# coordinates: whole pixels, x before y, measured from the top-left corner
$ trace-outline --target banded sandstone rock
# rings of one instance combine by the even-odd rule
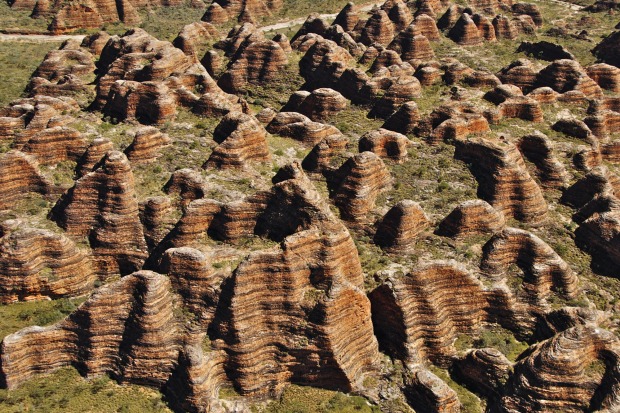
[[[146,257],[146,245],[142,227],[138,214],[138,205],[134,188],[134,179],[130,164],[125,155],[116,151],[108,153],[96,169],[80,178],[57,202],[50,213],[50,218],[71,235],[79,237],[89,236],[97,274],[103,278],[121,274],[128,274],[140,268]]]
[[[361,222],[370,220],[368,214],[373,210],[377,196],[391,186],[391,177],[389,172],[380,157],[371,152],[363,152],[348,159],[335,173],[336,178],[330,185],[330,196],[340,211],[342,220],[353,222]]]
[[[397,132],[390,131],[382,128],[377,130],[371,131],[361,136],[358,144],[359,152],[370,151],[383,158],[388,158],[399,163],[405,161],[408,155],[408,148],[411,143],[407,137]]]
[[[618,409],[618,403],[613,393],[618,386],[620,375],[616,368],[619,352],[618,339],[611,333],[603,329],[590,325],[571,328],[562,332],[557,335],[534,346],[526,357],[518,361],[514,368],[514,374],[507,386],[506,396],[501,399],[500,411],[530,411],[561,410],[567,412],[576,412],[591,409],[602,411],[612,411]]]
[[[393,40],[395,32],[394,26],[387,13],[383,10],[377,10],[367,21],[360,35],[360,42],[366,45],[370,45],[374,43],[377,43],[384,46],[388,45]]]
[[[249,161],[256,161],[260,162],[270,160],[270,155],[266,140],[266,132],[264,128],[253,116],[237,112],[228,114],[224,117],[215,129],[213,133],[213,139],[219,144],[213,151],[205,164],[206,168],[213,167],[218,168],[241,167],[245,166]]]
[[[135,164],[153,161],[157,159],[160,155],[159,150],[169,145],[172,141],[166,134],[162,134],[157,128],[151,127],[140,127],[135,133],[134,139],[124,152],[128,159],[130,161]]]
[[[536,166],[535,174],[543,187],[550,188],[563,188],[566,184],[568,180],[568,174],[564,166],[556,157],[553,152],[553,147],[550,140],[543,133],[533,133],[535,134],[523,136],[517,143],[520,152],[531,162]]]
[[[451,355],[457,354],[453,344],[458,334],[473,334],[487,317],[488,303],[481,283],[464,269],[453,262],[437,261],[415,269],[407,274],[389,276],[385,283],[373,290],[369,295],[372,305],[373,324],[381,347],[390,355],[410,363],[417,363],[427,359],[438,365],[446,365]]]
[[[418,411],[450,413],[459,413],[462,409],[456,392],[437,376],[428,370],[420,368],[414,370],[406,377],[403,391],[410,405]]]
[[[383,129],[391,130],[399,133],[406,134],[413,132],[420,119],[419,111],[417,105],[413,100],[405,103],[399,107],[397,111],[392,114],[385,122],[382,126]]]
[[[389,210],[378,225],[373,241],[383,249],[389,252],[402,254],[411,252],[419,235],[429,227],[430,223],[426,215],[418,203],[409,200],[405,200],[398,203]]]
[[[539,225],[545,220],[547,213],[547,205],[540,188],[532,178],[526,168],[523,159],[515,145],[495,139],[476,138],[456,142],[455,158],[472,164],[471,170],[479,182],[478,193],[480,197],[484,199],[507,216],[535,225]]]
[[[464,46],[475,46],[483,43],[483,39],[476,25],[469,14],[463,13],[450,30],[448,34],[449,38],[458,44]]]
[[[276,79],[280,72],[288,63],[288,59],[284,51],[279,44],[271,40],[260,40],[251,43],[243,48],[243,51],[237,53],[230,62],[227,70],[218,81],[218,85],[223,89],[230,92],[236,92],[243,91],[248,84],[260,84],[271,81]]]
[[[24,301],[77,296],[88,293],[94,289],[96,278],[90,256],[88,252],[77,247],[73,241],[63,235],[54,233],[50,231],[25,227],[22,222],[12,220],[2,223],[2,238],[0,238],[0,301],[5,304],[16,301]]]
[[[6,209],[13,208],[15,202],[23,198],[30,192],[47,195],[53,192],[53,185],[51,181],[41,173],[38,163],[34,157],[16,150],[12,150],[0,156],[0,209]]]
[[[66,319],[48,327],[28,327],[6,337],[3,341],[1,350],[2,370],[6,385],[11,389],[38,374],[52,372],[62,367],[74,365],[85,375],[95,377],[108,373],[113,375],[123,382],[161,386],[166,382],[177,360],[181,338],[179,334],[179,323],[174,314],[175,305],[169,278],[149,271],[141,271],[122,278],[118,281],[102,287]]]
[[[341,135],[340,131],[334,126],[312,121],[302,114],[294,112],[279,112],[266,128],[268,132],[295,139],[309,145],[315,145],[323,139],[333,135]]]
[[[460,204],[442,220],[437,229],[436,234],[453,238],[460,239],[467,237],[484,234],[492,234],[502,229],[505,224],[505,217],[484,200],[470,200]]]
[[[483,256],[481,264],[481,269],[486,276],[497,279],[515,275],[509,273],[510,265],[515,264],[523,273],[523,287],[524,293],[530,296],[537,302],[544,300],[551,294],[552,290],[566,298],[575,297],[579,292],[578,288],[579,280],[567,263],[548,245],[537,236],[524,230],[512,228],[507,228],[493,236],[483,248]]]

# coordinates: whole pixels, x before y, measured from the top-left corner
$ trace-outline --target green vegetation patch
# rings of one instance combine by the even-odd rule
[[[39,65],[47,53],[51,50],[57,49],[61,42],[34,43],[28,42],[0,42],[0,108],[21,96],[29,81],[30,77]],[[0,4],[6,5],[4,2],[0,1]]]
[[[30,301],[4,305],[0,305],[0,339],[25,327],[37,325],[44,326],[52,324],[61,320],[76,309],[78,305],[85,301],[85,297],[77,298],[66,298],[50,301]]]
[[[0,390],[0,411],[7,413],[35,412],[90,413],[132,413],[145,412],[156,413],[171,412],[163,401],[160,393],[153,389],[132,385],[119,385],[106,376],[90,380],[83,379],[74,368],[63,368],[52,374],[28,381],[15,390]]]
[[[477,396],[466,388],[455,381],[452,378],[447,371],[431,365],[428,369],[432,372],[446,383],[451,388],[455,391],[462,406],[461,411],[463,413],[483,413],[485,410],[486,402],[477,397]]]
[[[338,392],[310,387],[290,385],[283,393],[279,400],[262,407],[256,405],[253,409],[254,412],[267,413],[329,413],[327,412],[349,413],[356,412],[379,413],[380,409],[376,406],[372,406],[364,398],[357,396],[349,396]]]

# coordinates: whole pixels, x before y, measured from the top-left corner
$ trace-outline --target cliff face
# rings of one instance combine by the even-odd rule
[[[486,318],[489,305],[481,283],[455,263],[437,262],[412,271],[408,274],[389,278],[386,283],[372,291],[369,296],[372,303],[373,320],[380,346],[393,356],[414,363],[429,358],[434,364],[445,365],[451,356],[457,353],[453,343],[458,334],[473,334]]]
[[[70,316],[57,324],[47,327],[30,327],[6,337],[2,344],[2,371],[7,387],[12,388],[36,374],[50,372],[67,365],[74,365],[86,375],[95,376],[108,373],[122,381],[160,386],[170,374],[179,352],[178,322],[173,314],[174,307],[169,279],[165,276],[150,272],[138,272],[100,289]]]
[[[529,354],[514,366],[514,375],[509,382],[507,395],[501,399],[500,411],[510,411],[514,410],[525,411],[558,410],[573,412],[588,410],[612,411],[618,408],[618,401],[609,395],[618,387],[619,374],[617,369],[618,351],[618,340],[613,334],[601,329],[589,326],[572,328],[534,346]],[[602,368],[590,368],[594,364],[599,364]]]
[[[481,139],[457,141],[455,154],[455,158],[472,163],[472,171],[479,181],[478,193],[484,199],[506,215],[533,224],[543,223],[547,213],[547,205],[540,188],[531,177],[517,148],[511,143]]]
[[[134,190],[134,179],[131,167],[125,155],[116,151],[108,153],[96,169],[77,180],[74,186],[67,191],[56,204],[49,216],[71,235],[80,237],[87,236],[93,249],[96,271],[103,278],[118,274],[127,274],[139,269],[147,255],[143,231],[138,214],[138,204]]]
[[[13,220],[3,222],[2,235],[0,242],[0,302],[5,303],[24,300],[38,300],[48,298],[54,298],[77,296],[90,292],[94,287],[96,276],[91,256],[84,250],[77,247],[75,243],[64,235],[55,234],[50,231],[27,228],[21,222]]]

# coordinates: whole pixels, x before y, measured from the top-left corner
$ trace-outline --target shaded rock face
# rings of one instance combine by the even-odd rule
[[[322,122],[326,121],[331,117],[348,107],[348,100],[338,92],[330,88],[320,88],[309,92],[299,91],[292,95],[287,103],[282,109],[283,112],[298,112],[308,117],[310,120]]]
[[[405,380],[403,391],[410,405],[418,411],[438,412],[447,413],[457,413],[461,411],[461,404],[455,391],[451,388],[437,376],[428,370],[422,369],[417,369],[410,374]]]
[[[420,116],[417,104],[413,101],[407,102],[400,106],[385,122],[382,126],[382,128],[404,134],[412,133],[420,120]]]
[[[341,135],[332,135],[322,140],[317,144],[313,148],[305,158],[302,163],[302,166],[305,171],[325,174],[335,171],[336,167],[332,165],[332,161],[338,153],[343,152],[349,142],[348,138]]]
[[[64,96],[59,97],[41,96],[36,96],[32,98],[20,99],[14,101],[9,105],[4,108],[0,109],[0,138],[4,140],[13,140],[14,145],[23,145],[33,136],[37,133],[53,127],[62,126],[67,124],[74,119],[71,115],[79,109],[79,105],[74,99]]]
[[[267,1],[259,0],[244,1],[234,0],[218,0],[211,3],[201,20],[213,23],[224,23],[232,19],[240,21],[251,21],[256,17],[268,16],[282,7],[282,2],[278,0]]]
[[[16,301],[21,301],[78,296],[89,292],[93,289],[96,278],[90,256],[67,237],[44,230],[26,228],[18,221],[9,220],[2,224],[3,235],[0,239],[0,301],[5,304]]]
[[[379,9],[368,19],[361,33],[360,40],[362,44],[369,45],[376,43],[383,45],[388,45],[392,40],[394,36],[394,26],[387,13],[383,10]]]
[[[500,411],[529,411],[558,410],[569,412],[577,412],[586,410],[599,411],[612,411],[618,408],[617,402],[609,392],[618,387],[619,374],[617,368],[619,351],[618,340],[611,332],[592,326],[581,326],[568,329],[549,339],[533,346],[532,351],[514,366],[514,375],[508,383],[506,395],[501,400]],[[596,363],[602,367],[594,372],[589,367]]]
[[[487,300],[480,282],[453,262],[436,262],[417,269],[405,275],[390,276],[385,284],[378,287],[369,294],[372,305],[372,314],[375,331],[381,347],[392,356],[414,364],[428,358],[437,365],[444,365],[448,360],[450,355],[456,354],[453,342],[458,334],[472,334],[486,318]]]
[[[29,327],[6,337],[3,342],[1,353],[2,371],[7,387],[13,388],[37,374],[53,371],[64,366],[74,365],[87,376],[97,376],[107,373],[124,382],[160,386],[165,383],[178,357],[180,341],[179,332],[179,322],[173,314],[174,305],[169,277],[143,270],[127,276],[118,281],[102,287],[85,303],[63,321],[47,327]]]
[[[448,37],[459,45],[468,46],[475,46],[483,43],[483,39],[476,25],[469,14],[463,13],[450,30],[448,34]]]
[[[460,204],[442,220],[437,229],[436,234],[453,238],[459,239],[477,235],[494,233],[502,229],[505,224],[505,219],[502,213],[498,211],[485,201],[481,200],[470,200]]]
[[[524,294],[530,296],[534,302],[540,302],[551,295],[552,290],[566,297],[574,297],[578,292],[578,278],[564,260],[550,247],[538,237],[526,231],[513,228],[507,228],[492,237],[483,248],[483,256],[480,269],[490,278],[504,278],[507,274],[510,265],[515,264],[524,273],[523,284]]]
[[[559,162],[553,152],[553,148],[550,140],[543,133],[537,133],[524,136],[516,143],[522,155],[536,166],[534,173],[541,183],[544,188],[562,188],[567,184],[568,178],[568,174],[563,164]]]
[[[391,178],[388,170],[379,156],[371,152],[363,152],[348,159],[335,173],[335,177],[330,185],[330,196],[335,204],[339,208],[342,220],[354,222],[363,222],[369,219],[368,215],[374,207],[377,196],[391,186]]]
[[[96,166],[108,152],[113,150],[114,146],[112,142],[105,138],[96,138],[91,143],[86,150],[78,160],[76,168],[76,177],[79,178],[94,170]]]
[[[549,61],[553,61],[561,59],[575,59],[575,57],[563,47],[554,43],[543,41],[534,43],[523,41],[517,49],[517,52],[523,52],[529,56],[530,56]]]
[[[418,79],[412,76],[402,76],[392,83],[385,93],[375,104],[369,114],[369,117],[375,117],[386,118],[393,114],[401,105],[411,100],[412,98],[420,96],[422,92],[422,88]]]
[[[593,50],[593,54],[600,60],[616,67],[620,67],[620,56],[619,52],[620,50],[618,45],[620,44],[620,31],[615,31],[608,36],[595,46]]]
[[[592,267],[603,274],[614,276],[620,264],[620,256],[617,251],[619,228],[620,230],[619,210],[620,205],[617,195],[620,191],[620,181],[617,176],[603,166],[597,166],[565,191],[561,199],[562,202],[577,209],[573,219],[580,225],[575,231],[575,242],[582,249],[592,255]]]
[[[404,60],[420,59],[421,60],[429,60],[434,59],[435,55],[429,40],[426,36],[420,34],[418,27],[414,25],[409,26],[404,30],[399,33],[389,45],[388,48],[399,53],[401,58]]]
[[[215,129],[213,135],[214,140],[220,144],[213,150],[204,167],[226,168],[235,167],[242,167],[251,161],[266,161],[270,159],[270,154],[266,139],[266,132],[263,126],[252,116],[237,112],[233,112],[225,116]]]
[[[455,158],[472,164],[471,170],[479,182],[478,195],[504,214],[534,225],[540,224],[545,220],[547,212],[547,205],[540,188],[532,178],[526,168],[523,159],[515,145],[506,142],[477,138],[468,140],[456,142]]]
[[[289,137],[309,145],[315,145],[324,139],[331,136],[341,136],[340,131],[334,126],[312,121],[302,114],[294,112],[279,112],[273,119],[266,128],[268,132],[282,136]]]
[[[307,51],[300,61],[299,65],[300,69],[300,73],[304,78],[308,86],[313,88],[328,87],[334,87],[348,65],[353,62],[353,58],[347,50],[339,46],[334,41],[322,39],[316,41]],[[341,91],[337,86],[335,89]]]
[[[620,68],[604,63],[599,63],[587,67],[586,71],[589,77],[591,78],[602,88],[616,93],[620,92]]]
[[[108,153],[98,167],[92,172],[88,173],[76,181],[74,186],[63,195],[50,212],[50,217],[70,235],[80,237],[88,236],[93,250],[94,260],[97,274],[103,278],[119,274],[128,274],[140,268],[146,257],[146,245],[138,213],[138,205],[134,189],[134,179],[130,164],[125,155],[119,152],[113,151]]]
[[[30,96],[45,95],[58,97],[63,96],[71,96],[78,97],[81,95],[90,95],[87,85],[93,77],[93,73],[95,69],[95,57],[89,50],[82,47],[77,42],[67,41],[61,45],[59,49],[48,52],[43,61],[32,75],[27,88]]]
[[[176,47],[182,50],[187,55],[198,59],[198,55],[208,44],[211,41],[218,36],[218,31],[212,24],[205,22],[194,22],[183,27],[182,29],[172,43]]]
[[[527,96],[521,96],[519,97],[510,98],[501,103],[498,107],[499,116],[502,118],[515,118],[538,123],[543,121],[543,112],[539,102],[538,101]]]
[[[280,45],[276,41],[262,39],[242,46],[230,62],[227,70],[222,76],[218,82],[219,86],[226,91],[236,93],[245,90],[245,87],[250,84],[260,84],[274,80],[278,78],[280,70],[284,68],[288,63],[288,59],[286,54]],[[250,42],[249,38],[246,42]]]
[[[429,227],[430,223],[426,215],[418,203],[409,200],[405,200],[398,203],[389,210],[378,225],[373,241],[383,249],[392,253],[407,253],[412,251],[419,235]]]
[[[485,117],[478,108],[472,105],[455,102],[438,107],[419,123],[417,128],[416,133],[424,137],[429,144],[433,144],[466,138],[470,135],[478,135],[490,131],[489,123]]]
[[[512,12],[516,15],[526,15],[532,18],[533,22],[537,27],[541,27],[543,23],[542,15],[535,4],[527,3],[516,3],[512,5]]]
[[[346,33],[355,29],[359,19],[359,15],[355,7],[354,3],[348,2],[338,14],[334,20],[333,25],[340,25]]]
[[[501,390],[508,380],[513,370],[512,363],[499,350],[492,348],[469,350],[466,355],[456,361],[454,365],[455,371],[459,378],[469,385],[488,397],[494,398]]]
[[[100,59],[97,64],[99,75],[97,81],[96,98],[92,108],[99,109],[106,115],[118,120],[135,119],[142,123],[151,124],[159,124],[175,118],[177,106],[182,106],[202,115],[223,115],[233,110],[241,111],[240,98],[224,93],[201,65],[197,63],[193,56],[188,56],[168,42],[157,40],[141,29],[132,29],[123,36],[111,38],[102,51]]]
[[[46,178],[41,172],[38,163],[35,158],[22,152],[16,150],[12,150],[0,156],[0,209],[6,209],[11,208],[16,201],[23,198],[30,192],[38,193],[42,195],[50,194],[53,190],[53,183]]]
[[[568,59],[561,59],[554,62],[539,72],[536,79],[536,87],[547,86],[560,93],[572,91],[581,91],[585,95],[589,97],[596,98],[602,97],[602,92],[600,87],[588,76],[583,68],[576,61]]]
[[[388,158],[397,162],[402,162],[408,157],[408,148],[411,143],[407,137],[399,133],[383,129],[379,129],[377,130],[368,132],[360,137],[358,145],[360,153],[367,151],[372,152],[383,158]]]
[[[125,151],[128,160],[135,164],[153,161],[161,155],[158,151],[171,143],[171,139],[167,135],[160,132],[157,128],[151,127],[141,127],[136,132],[132,142]]]
[[[512,40],[516,38],[519,33],[518,29],[509,17],[502,15],[497,15],[493,18],[492,22],[495,32],[495,36],[498,40],[505,39]]]

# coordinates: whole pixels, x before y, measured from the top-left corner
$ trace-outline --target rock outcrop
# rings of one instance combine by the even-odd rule
[[[368,132],[361,136],[358,145],[360,153],[367,151],[372,152],[383,158],[388,158],[397,162],[403,162],[407,159],[408,153],[408,148],[411,143],[407,137],[397,132],[390,131],[385,129],[380,129]]]
[[[64,320],[47,327],[31,326],[5,337],[2,344],[1,357],[3,377],[8,388],[13,388],[37,374],[52,372],[62,367],[74,365],[85,375],[95,377],[108,373],[124,382],[150,385],[158,387],[164,385],[177,360],[181,339],[179,335],[180,321],[174,315],[175,306],[169,277],[148,271],[141,271],[127,276],[118,281],[102,287],[72,314]]]
[[[487,317],[486,312],[488,305],[481,283],[464,269],[453,262],[434,262],[403,275],[389,276],[385,283],[373,290],[369,295],[372,305],[373,324],[381,347],[390,355],[410,363],[418,363],[427,358],[437,365],[446,365],[451,355],[457,354],[453,344],[458,334],[473,334]]]
[[[348,100],[338,92],[330,88],[319,88],[310,92],[300,91],[291,96],[288,102],[282,109],[283,112],[298,112],[308,117],[310,120],[322,122],[326,121],[330,118],[348,107]]]
[[[616,93],[620,92],[620,68],[604,63],[599,63],[586,67],[587,75],[591,78],[602,88]]]
[[[29,193],[37,193],[43,195],[47,195],[53,192],[54,189],[51,181],[41,173],[38,163],[34,157],[16,150],[12,150],[0,156],[0,209],[8,209],[13,207],[15,202],[23,198]]]
[[[476,46],[483,43],[483,39],[476,25],[469,14],[463,13],[450,30],[448,34],[449,38],[458,44],[464,46]]]
[[[516,146],[507,142],[496,139],[474,138],[456,142],[455,158],[471,164],[471,170],[479,182],[478,195],[507,216],[535,225],[541,224],[545,220],[547,212],[547,205],[540,188],[527,171],[524,161]]]
[[[294,139],[302,142],[308,145],[315,145],[325,138],[335,135],[341,135],[340,131],[334,126],[312,121],[302,114],[294,112],[279,112],[267,126],[266,128],[269,133],[276,134]]]
[[[134,179],[130,164],[125,155],[116,151],[108,153],[96,169],[77,180],[74,186],[63,195],[50,212],[50,217],[70,235],[80,237],[88,236],[91,245],[96,272],[102,278],[120,274],[128,274],[140,268],[146,257],[146,245],[138,213],[138,205],[134,188]]]
[[[377,196],[391,186],[392,179],[388,170],[379,156],[371,152],[363,152],[350,158],[334,173],[335,177],[329,184],[330,188],[330,196],[335,204],[339,208],[342,220],[353,222],[363,222],[369,220],[369,213],[373,210]]]
[[[151,124],[160,124],[175,118],[177,106],[184,106],[198,114],[207,115],[224,115],[233,110],[242,111],[242,105],[240,99],[222,91],[204,68],[192,56],[188,56],[168,42],[157,40],[141,29],[132,29],[123,36],[110,39],[102,51],[98,64],[97,95],[92,107],[117,120],[135,119],[142,123]]]
[[[461,404],[455,391],[437,376],[428,370],[424,369],[416,369],[406,377],[404,385],[403,392],[409,403],[416,411],[451,413],[459,413],[461,410]]]
[[[266,132],[264,128],[255,117],[238,112],[233,112],[225,116],[217,126],[213,133],[213,138],[219,145],[214,149],[204,167],[226,168],[235,167],[242,167],[251,161],[263,162],[270,159],[270,154],[266,139]]]
[[[535,165],[536,169],[534,173],[544,188],[561,188],[565,186],[568,180],[568,173],[562,163],[558,161],[553,152],[553,148],[550,140],[543,133],[533,133],[535,134],[523,136],[518,142],[517,145],[523,156]]]
[[[172,141],[167,135],[162,133],[155,127],[140,127],[135,133],[134,139],[124,152],[130,162],[135,164],[154,161],[162,154],[158,152],[163,148],[169,145]]]
[[[620,31],[615,31],[608,36],[604,38],[601,42],[596,45],[592,51],[595,56],[600,60],[616,67],[620,67],[619,47],[620,41]]]
[[[503,278],[509,275],[509,267],[514,264],[523,272],[523,292],[538,302],[545,299],[551,294],[552,290],[566,298],[576,297],[578,290],[578,278],[565,261],[548,245],[535,235],[523,230],[512,228],[507,228],[493,236],[483,248],[483,256],[481,264],[481,269],[486,276],[494,279]]]
[[[254,41],[249,37],[245,42],[250,44],[242,44],[240,48],[235,55],[229,64],[227,70],[219,79],[218,84],[223,90],[233,93],[244,91],[248,84],[262,84],[277,79],[281,71],[288,63],[288,59],[286,54],[280,45],[276,41],[263,39]]]
[[[419,235],[429,227],[430,223],[426,215],[418,203],[409,200],[405,200],[398,203],[389,210],[378,225],[373,241],[383,249],[389,252],[394,253],[405,254],[412,251]]]
[[[65,236],[49,231],[24,227],[23,223],[16,220],[9,220],[2,223],[2,238],[0,238],[0,301],[4,304],[16,301],[24,301],[77,296],[89,293],[94,287],[96,278],[89,253],[85,250],[78,248],[74,242]]]
[[[587,410],[600,411],[612,411],[618,409],[618,402],[613,394],[619,385],[620,374],[617,368],[619,352],[618,340],[612,333],[594,326],[581,326],[568,329],[549,339],[535,345],[524,358],[518,361],[514,367],[514,374],[507,385],[506,395],[501,400],[501,411],[529,411],[560,410],[568,412],[575,412]]]
[[[470,200],[460,204],[442,220],[437,229],[436,234],[453,238],[460,239],[472,236],[484,234],[492,234],[502,229],[505,224],[505,217],[484,200]]]
[[[382,126],[382,128],[404,134],[412,133],[420,120],[420,114],[417,105],[414,101],[410,101],[403,104],[388,118]]]
[[[376,43],[386,46],[394,39],[394,26],[387,13],[383,10],[380,9],[375,11],[367,21],[361,33],[360,40],[362,44],[369,45]]]

